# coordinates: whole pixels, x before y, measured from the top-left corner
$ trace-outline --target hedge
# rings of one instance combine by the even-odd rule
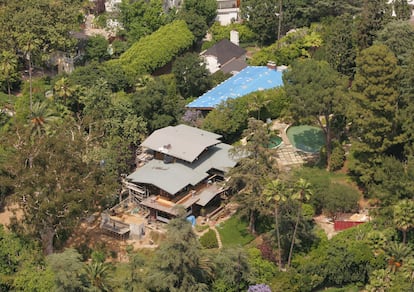
[[[137,76],[150,73],[170,62],[173,58],[187,49],[193,44],[194,37],[183,20],[177,20],[160,28],[150,35],[143,37],[135,43],[126,51],[122,54],[118,60],[114,60],[115,62],[119,62],[126,72],[132,75]]]

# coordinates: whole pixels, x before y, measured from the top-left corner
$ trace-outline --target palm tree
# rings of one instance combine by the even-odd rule
[[[0,57],[0,73],[4,79],[7,83],[8,94],[10,98],[11,93],[11,89],[10,82],[15,80],[16,76],[17,66],[17,57],[14,53],[7,51],[3,51]]]
[[[413,252],[411,248],[411,247],[401,243],[393,241],[393,242],[388,243],[390,244],[386,247],[386,253],[388,256],[388,262],[389,268],[392,272],[396,272],[403,264],[406,261],[413,256]]]
[[[45,102],[39,103],[41,102],[35,102],[32,107],[32,111],[30,117],[31,132],[34,134],[39,135],[39,136],[46,132],[47,128],[50,123],[54,121],[58,118],[52,110],[48,108],[48,104]]]
[[[86,265],[85,269],[86,275],[92,289],[92,291],[111,291],[109,283],[108,284],[110,276],[109,278],[110,267],[108,264],[100,262],[93,262],[87,265]]]
[[[76,89],[76,87],[71,85],[68,78],[64,77],[63,77],[55,83],[54,88],[55,93],[59,98],[63,98],[64,103],[66,106],[67,102],[67,99],[71,97],[74,93]]]
[[[275,225],[277,241],[278,257],[278,267],[280,271],[282,267],[281,256],[281,244],[280,240],[279,219],[279,203],[282,201],[286,201],[286,197],[284,194],[286,190],[283,182],[278,179],[273,180],[267,184],[264,192],[268,201],[274,202],[274,209]]]
[[[291,263],[291,258],[293,253],[293,249],[300,218],[301,217],[302,205],[303,202],[309,200],[312,194],[311,189],[311,184],[306,180],[302,178],[300,178],[295,185],[295,189],[298,191],[292,195],[290,199],[296,200],[299,202],[298,207],[296,221],[292,238],[289,254],[287,267],[289,268]]]
[[[256,92],[252,97],[249,102],[249,111],[256,112],[257,112],[257,120],[260,120],[260,114],[262,109],[267,106],[270,102],[270,100],[266,100],[266,96],[261,92]]]
[[[410,229],[414,228],[414,201],[412,200],[403,200],[394,206],[394,223],[396,226],[398,230],[402,231],[403,237],[403,244],[407,243],[406,242],[407,232]]]

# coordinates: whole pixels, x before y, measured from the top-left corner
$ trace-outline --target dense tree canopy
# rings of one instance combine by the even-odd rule
[[[371,180],[374,163],[378,156],[387,153],[397,155],[399,154],[391,152],[393,148],[402,142],[401,126],[399,124],[399,109],[400,97],[398,87],[398,83],[400,76],[400,69],[397,64],[397,60],[393,53],[385,45],[375,45],[367,49],[363,50],[357,59],[357,72],[352,87],[352,94],[351,103],[349,106],[349,118],[352,123],[352,132],[355,139],[352,146],[355,163],[351,168],[363,183],[367,183]]]
[[[286,93],[291,100],[291,106],[290,110],[294,118],[299,121],[300,119],[311,118],[324,132],[325,136],[328,165],[329,170],[330,156],[332,149],[332,145],[331,141],[334,136],[332,132],[332,126],[333,120],[339,116],[344,115],[345,111],[343,106],[346,101],[346,95],[345,91],[347,83],[341,75],[334,70],[325,62],[310,59],[306,60],[299,60],[292,65],[292,68],[283,75]]]

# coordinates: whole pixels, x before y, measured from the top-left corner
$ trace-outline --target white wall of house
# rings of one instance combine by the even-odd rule
[[[222,25],[228,25],[232,23],[232,21],[238,20],[239,10],[239,8],[231,8],[227,9],[219,9],[217,13],[216,21],[217,21]]]
[[[118,6],[121,4],[122,0],[106,0],[105,3],[105,8],[106,12],[114,12],[118,11]]]
[[[209,71],[212,74],[216,72],[220,69],[220,65],[218,62],[218,61],[217,57],[209,55],[207,56],[203,56],[206,66],[206,67]]]

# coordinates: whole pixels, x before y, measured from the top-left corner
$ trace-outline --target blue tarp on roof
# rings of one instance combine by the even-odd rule
[[[217,86],[204,94],[197,99],[187,105],[188,108],[213,108],[229,98],[237,98],[256,91],[274,88],[283,85],[282,76],[282,72],[278,71],[274,69],[270,69],[265,66],[249,66]]]

